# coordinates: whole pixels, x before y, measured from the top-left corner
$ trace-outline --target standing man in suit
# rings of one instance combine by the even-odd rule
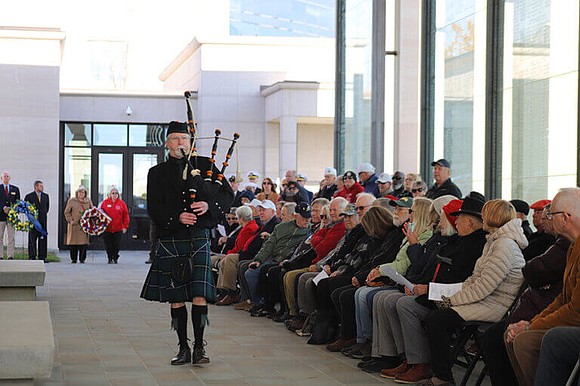
[[[20,193],[18,187],[9,184],[11,178],[9,172],[5,171],[0,176],[2,183],[0,191],[0,204],[2,207],[2,211],[0,211],[0,241],[3,249],[4,241],[4,234],[6,230],[8,240],[7,243],[7,256],[9,260],[12,260],[14,256],[15,238],[15,228],[7,220],[7,215],[11,206],[18,200],[20,200]],[[0,260],[4,257],[0,250]]]
[[[49,210],[49,195],[43,192],[43,182],[39,180],[34,182],[34,191],[29,193],[25,196],[25,200],[36,207],[38,211],[38,221],[44,230],[47,230],[47,214]],[[47,236],[43,236],[35,227],[28,232],[28,246],[29,260],[36,260],[37,258],[46,262],[47,252]]]

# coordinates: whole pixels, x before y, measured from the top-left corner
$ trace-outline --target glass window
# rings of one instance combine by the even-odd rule
[[[65,148],[64,161],[64,189],[63,193],[64,203],[74,194],[79,185],[85,186],[90,197],[91,165],[91,150],[88,148]]]
[[[230,35],[259,36],[289,36],[322,37],[335,38],[335,0],[230,0]]]
[[[353,170],[362,162],[369,162],[371,154],[370,148],[371,138],[371,108],[372,74],[371,70],[372,58],[372,1],[347,1],[345,19],[345,119],[344,154],[344,164],[345,170]]]
[[[98,158],[98,203],[102,202],[108,195],[109,191],[113,186],[117,188],[121,198],[124,192],[123,187],[123,173],[124,169],[123,162],[123,154],[113,153],[100,153]]]
[[[396,100],[395,87],[397,83],[396,68],[396,56],[392,54],[388,54],[385,58],[385,85],[384,108],[384,146],[386,150],[384,156],[383,171],[394,171],[394,151],[388,151],[388,149],[395,149],[394,137],[395,127],[395,110]],[[385,51],[393,53],[397,51],[397,46],[396,39],[397,35],[396,31],[398,27],[396,2],[393,0],[386,0],[385,25]],[[380,166],[376,169],[381,169]]]
[[[504,42],[503,113],[502,197],[507,198],[519,198],[530,202],[555,196],[559,188],[576,186],[577,164],[578,68],[579,5],[577,1],[505,0]]]
[[[75,123],[65,123],[65,146],[91,146],[91,124]]]
[[[94,124],[94,146],[127,146],[127,125],[125,124],[113,125],[115,124]]]
[[[437,0],[436,5],[435,71],[434,118],[434,159],[445,158],[451,163],[453,181],[459,186],[464,194],[471,190],[484,191],[484,163],[485,123],[486,39],[486,1],[472,0]]]
[[[129,146],[158,147],[162,147],[165,142],[165,125],[129,125]]]

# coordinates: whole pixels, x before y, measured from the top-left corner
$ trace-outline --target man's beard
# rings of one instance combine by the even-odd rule
[[[393,218],[393,224],[398,227],[402,226],[403,225],[405,221],[396,215]]]

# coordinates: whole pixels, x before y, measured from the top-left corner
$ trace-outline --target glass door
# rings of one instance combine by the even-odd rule
[[[127,204],[130,220],[130,224],[127,233],[123,235],[121,242],[121,249],[134,250],[149,250],[149,226],[150,222],[147,212],[146,192],[147,186],[147,175],[150,168],[163,160],[163,150],[150,148],[121,148],[94,147],[93,151],[92,198],[94,205],[100,205],[107,197],[111,187],[115,186],[119,190],[121,199]],[[90,247],[98,249],[105,248],[101,237],[92,237]]]

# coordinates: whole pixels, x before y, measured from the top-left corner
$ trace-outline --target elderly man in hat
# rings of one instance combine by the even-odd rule
[[[379,197],[395,196],[393,195],[394,191],[392,187],[392,178],[390,174],[386,173],[381,173],[376,181],[377,186],[378,184],[379,193]]]
[[[375,168],[372,164],[368,163],[362,163],[358,166],[357,171],[359,179],[359,183],[363,186],[364,192],[372,194],[377,198],[380,197],[379,187],[376,183],[378,177],[375,173]]]
[[[435,183],[431,186],[426,195],[427,198],[433,199],[445,195],[452,195],[458,198],[462,197],[461,190],[451,181],[451,167],[449,162],[445,159],[440,159],[431,163],[433,167],[433,172]]]
[[[331,167],[325,167],[323,172],[324,176],[323,180],[320,183],[320,190],[315,194],[314,198],[325,198],[329,200],[333,200],[332,199],[337,190],[336,179],[337,181],[337,172],[335,168]]]
[[[308,176],[302,173],[299,173],[296,180],[301,187],[307,192],[308,196],[308,202],[310,203],[313,201],[314,197],[314,196],[313,192],[310,191],[305,188],[306,183],[308,180]]]
[[[556,237],[545,230],[543,215],[544,208],[551,203],[551,200],[542,199],[533,203],[530,207],[534,211],[532,217],[533,224],[537,231],[531,234],[529,238],[529,245],[523,252],[525,261],[528,261],[542,254],[547,251],[549,247],[555,243]]]
[[[229,184],[209,184],[198,176],[194,177],[185,156],[190,150],[190,136],[187,124],[173,121],[168,126],[166,141],[169,156],[167,160],[151,168],[148,173],[147,192],[147,203],[148,213],[155,225],[160,246],[152,263],[140,296],[147,300],[171,303],[172,326],[176,330],[179,341],[179,352],[171,361],[171,365],[181,365],[191,362],[195,364],[210,363],[204,351],[204,328],[207,321],[208,303],[216,301],[216,292],[211,269],[209,236],[211,228],[215,227],[228,212],[233,198],[233,193]],[[207,157],[197,156],[193,163],[204,177],[207,171],[213,169],[215,177],[219,172]],[[187,330],[188,315],[185,302],[192,302],[191,312],[194,335],[193,356],[188,343]],[[195,200],[189,194],[190,188],[196,190]]]
[[[516,217],[522,221],[521,227],[523,228],[525,237],[529,240],[533,232],[530,226],[530,224],[527,218],[530,209],[529,205],[526,201],[518,199],[514,199],[509,202],[515,207],[516,213]]]

